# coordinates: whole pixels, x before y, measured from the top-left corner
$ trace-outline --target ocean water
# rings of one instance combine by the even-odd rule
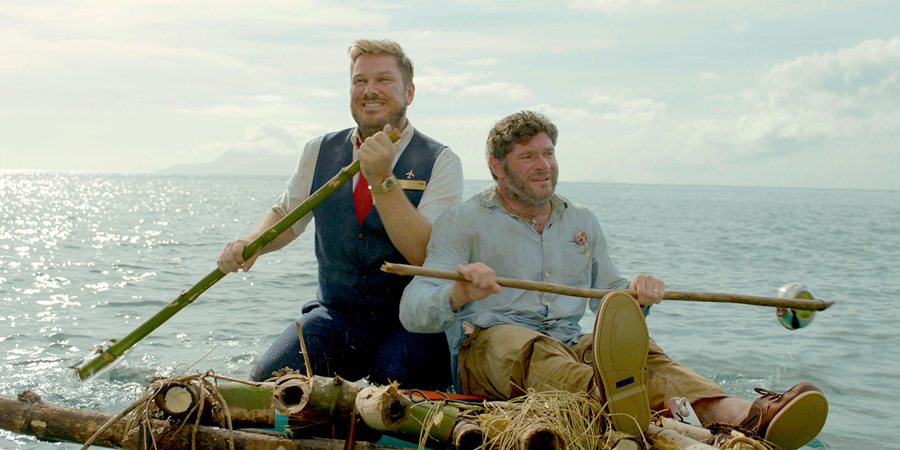
[[[302,303],[315,296],[316,266],[310,232],[282,251],[262,257],[250,273],[231,274],[142,341],[111,367],[86,382],[75,381],[71,367],[90,357],[91,350],[108,339],[124,337],[215,268],[215,261],[227,241],[243,235],[271,205],[287,180],[276,177],[216,177],[0,172],[0,395],[11,396],[30,388],[47,402],[118,413],[133,401],[148,376],[185,369],[245,377],[270,342],[297,317]],[[895,431],[900,401],[900,336],[896,330],[900,280],[900,191],[878,191],[560,183],[557,192],[596,211],[609,241],[611,255],[624,277],[647,272],[665,280],[671,290],[726,292],[772,296],[786,282],[802,281],[820,298],[837,300],[836,306],[817,314],[811,326],[791,332],[778,324],[773,308],[720,303],[666,302],[654,307],[648,321],[650,333],[672,358],[719,383],[732,396],[755,399],[754,386],[781,391],[803,380],[818,384],[828,397],[831,413],[823,431],[808,447],[837,449],[900,448]],[[80,448],[75,444],[40,442],[31,437],[0,431],[0,448]],[[488,181],[466,181],[466,197],[486,186]]]

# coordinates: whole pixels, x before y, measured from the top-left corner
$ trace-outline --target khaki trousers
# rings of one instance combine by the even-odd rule
[[[594,338],[589,334],[584,336],[570,348],[560,341],[536,331],[513,325],[504,324],[482,329],[477,329],[464,340],[459,349],[460,384],[464,394],[476,395],[496,400],[504,400],[523,395],[530,389],[537,391],[558,390],[570,392],[590,392],[594,386],[593,369],[583,358],[585,351],[590,361],[589,348]],[[700,399],[726,397],[725,393],[718,385],[670,359],[651,338],[645,372],[645,381],[652,410],[663,410],[668,399],[678,396],[685,397],[693,403]]]

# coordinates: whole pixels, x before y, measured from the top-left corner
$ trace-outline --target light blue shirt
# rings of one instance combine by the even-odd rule
[[[493,268],[499,277],[504,277],[546,282],[582,288],[626,289],[630,281],[620,276],[607,254],[607,243],[595,214],[585,207],[571,202],[559,195],[551,197],[552,213],[542,233],[538,234],[529,222],[507,211],[502,204],[495,185],[491,185],[479,194],[449,209],[434,225],[428,247],[424,267],[445,270],[456,271],[457,264],[481,262]],[[450,289],[452,281],[428,277],[416,276],[404,291],[400,307],[400,320],[409,331],[427,333],[446,332],[449,344],[454,381],[458,389],[458,349],[465,336],[461,326],[464,320],[483,328],[501,324],[513,324],[544,333],[569,345],[574,344],[583,333],[578,323],[586,310],[588,299],[549,293],[507,288],[482,300],[467,303],[457,312],[452,311],[450,305]],[[600,299],[590,299],[591,311],[597,311]]]

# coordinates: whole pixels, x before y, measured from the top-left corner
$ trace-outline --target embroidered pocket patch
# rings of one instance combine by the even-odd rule
[[[581,230],[577,230],[573,237],[573,241],[570,242],[572,242],[576,244],[576,245],[583,246],[587,243],[587,236],[586,232]]]

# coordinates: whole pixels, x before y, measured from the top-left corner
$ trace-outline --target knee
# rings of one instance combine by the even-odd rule
[[[260,382],[264,381],[272,376],[273,370],[267,367],[262,367],[265,363],[262,361],[253,367],[250,373],[250,380],[256,382]]]

